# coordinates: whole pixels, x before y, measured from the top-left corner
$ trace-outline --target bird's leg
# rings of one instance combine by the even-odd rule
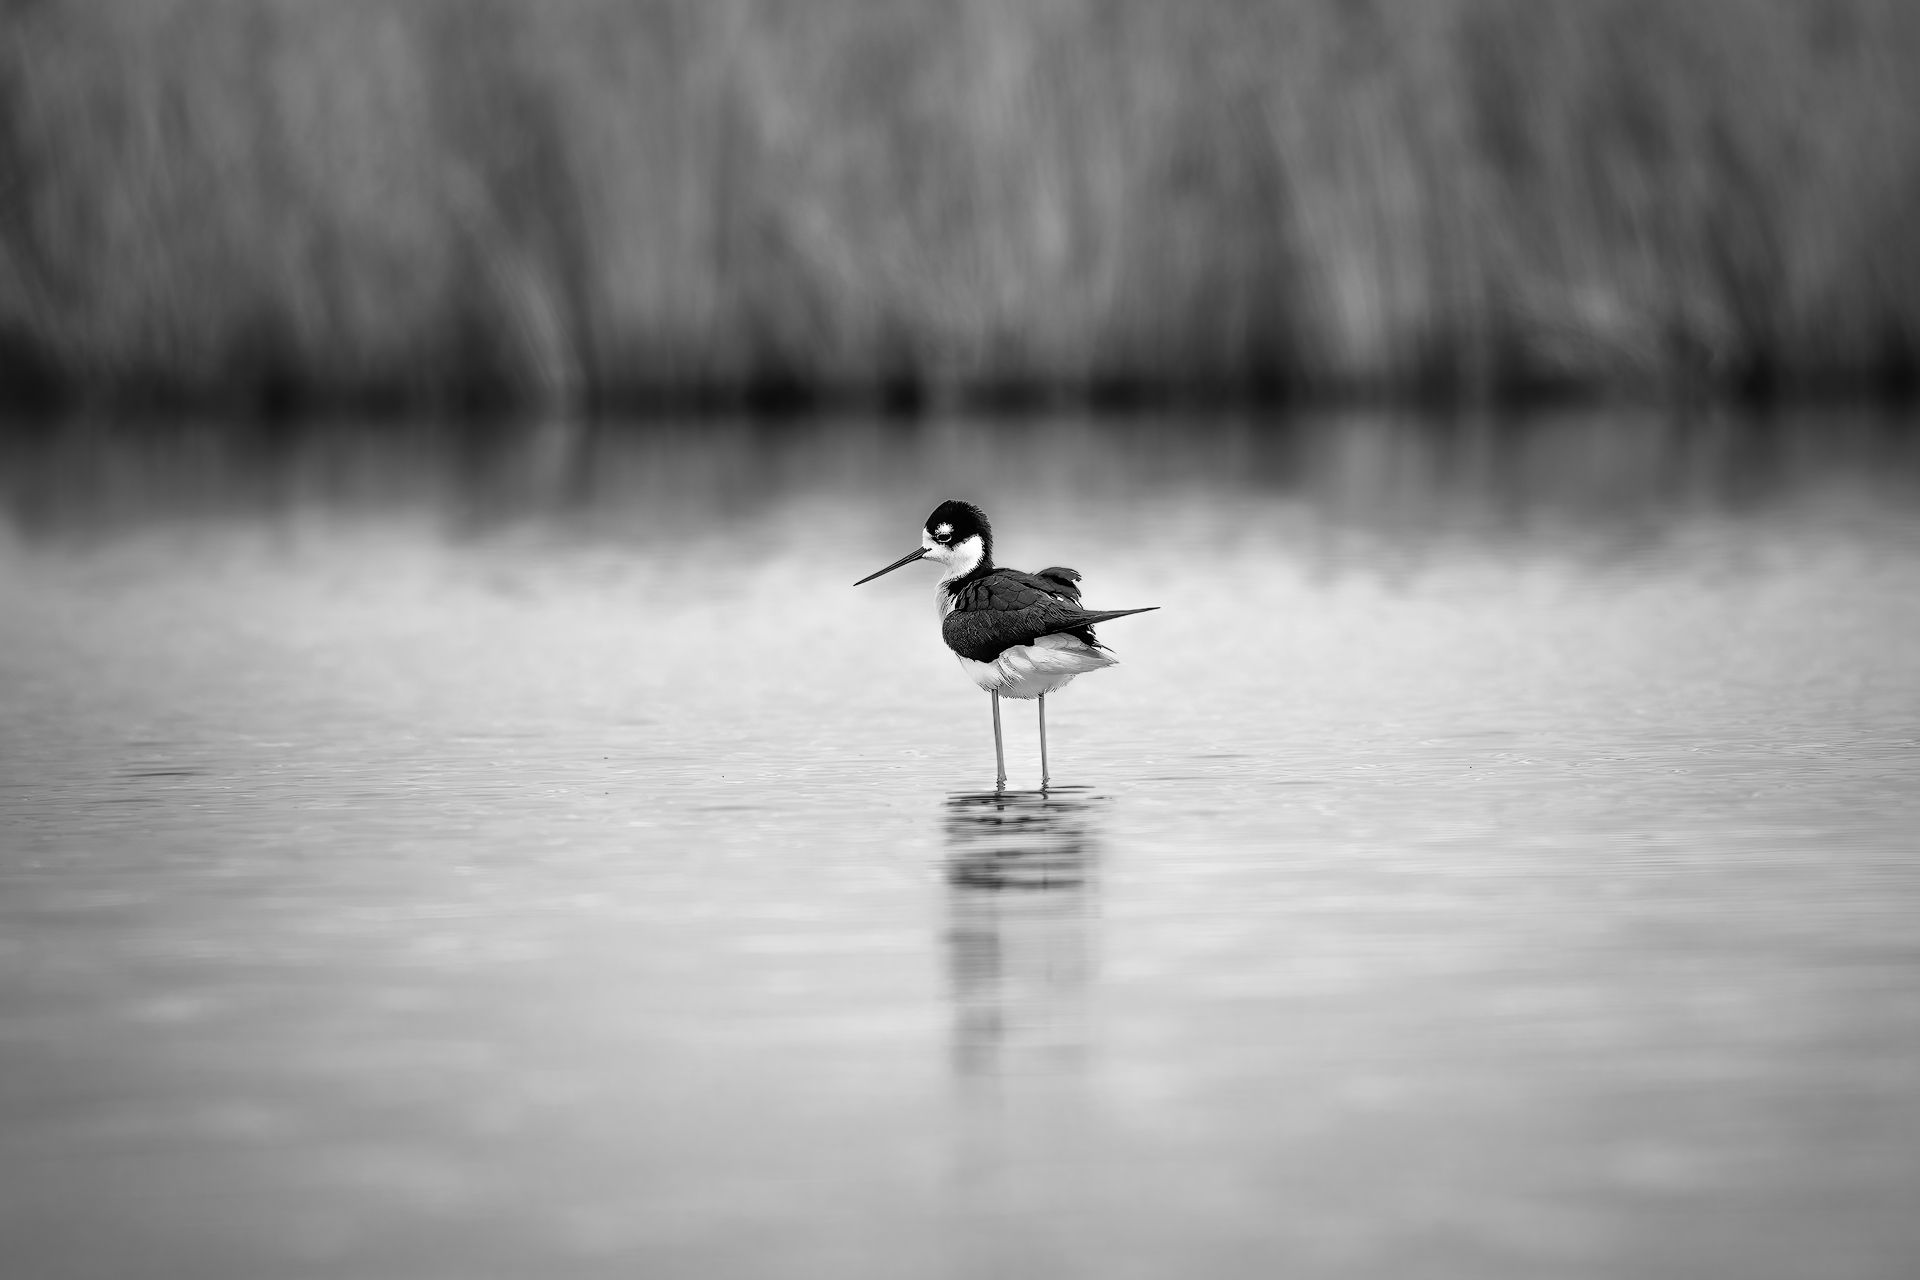
[[[996,755],[996,789],[1004,788],[1008,779],[1005,770],[1000,710],[1000,697],[997,691],[991,691],[993,721]]]
[[[1040,754],[1042,769],[1041,788],[1044,792],[1049,784],[1046,735],[1045,699],[1043,694],[1038,697]]]

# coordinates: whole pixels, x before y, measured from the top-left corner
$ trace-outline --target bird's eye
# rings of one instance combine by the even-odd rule
[[[933,535],[935,541],[944,544],[950,543],[953,536],[949,533],[937,533]]]

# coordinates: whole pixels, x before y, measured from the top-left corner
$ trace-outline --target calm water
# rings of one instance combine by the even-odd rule
[[[87,424],[21,433],[0,449],[0,1221],[12,1277],[377,1277],[1680,1277],[1905,1280],[1920,1259],[1920,434],[1865,417],[1690,421],[1616,413],[1513,424],[1395,420],[847,423],[771,427],[224,430]],[[1008,704],[1010,794],[993,795],[989,708],[938,643],[928,572],[847,585],[913,546],[924,514],[945,496],[973,497],[997,518],[1005,563],[1080,567],[1093,606],[1163,606],[1104,630],[1124,661],[1048,701],[1055,791],[1040,796],[1031,706]]]

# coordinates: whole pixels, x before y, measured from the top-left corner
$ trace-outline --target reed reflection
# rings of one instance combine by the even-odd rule
[[[1920,494],[1920,439],[1910,416],[1819,411],[1770,419],[1607,410],[1513,418],[1353,412],[1289,416],[1010,420],[829,418],[779,423],[752,420],[456,422],[173,423],[80,420],[0,429],[0,534],[35,542],[139,531],[185,519],[269,519],[319,511],[352,519],[401,512],[441,516],[452,531],[472,534],[533,523],[628,543],[760,531],[750,526],[797,502],[815,525],[839,511],[888,529],[899,516],[872,496],[916,490],[926,475],[949,476],[952,490],[1002,494],[1001,505],[1048,511],[1068,525],[1145,498],[1203,492],[1225,529],[1241,530],[1250,513],[1298,499],[1320,531],[1357,528],[1422,547],[1449,530],[1532,547],[1597,533],[1646,538],[1703,513],[1751,515],[1795,507],[1811,494],[1905,517]],[[1040,478],[1082,472],[1091,457],[1101,466],[1071,493],[1052,491]],[[1028,458],[1030,465],[1009,477],[996,459]]]

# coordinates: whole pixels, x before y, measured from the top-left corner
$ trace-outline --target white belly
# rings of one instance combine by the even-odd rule
[[[964,671],[980,689],[1019,699],[1032,699],[1052,692],[1066,685],[1077,675],[1117,664],[1117,659],[1067,634],[1055,634],[1040,637],[1030,645],[1015,646],[1003,651],[993,662],[980,662],[962,657],[958,659]]]

